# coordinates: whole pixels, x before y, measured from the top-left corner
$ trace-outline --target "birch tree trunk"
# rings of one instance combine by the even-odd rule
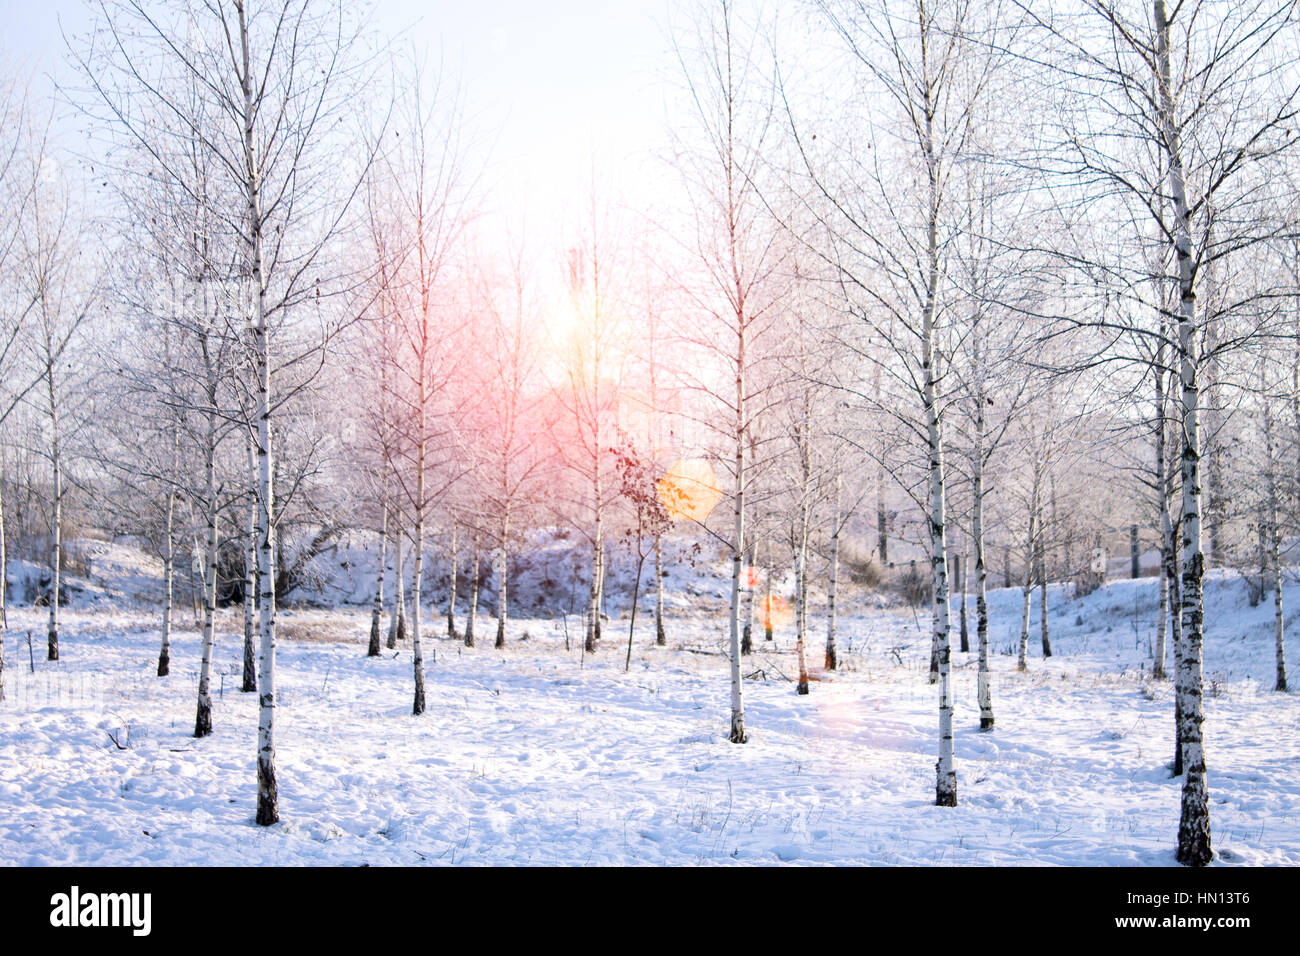
[[[54,383],[54,369],[52,359],[47,371],[48,396],[51,419],[53,502],[51,557],[52,586],[49,601],[49,612],[47,634],[47,660],[59,660],[59,604],[61,561],[61,539],[62,467],[58,417]]]
[[[1170,552],[1169,576],[1171,642],[1173,646],[1175,691],[1174,698],[1174,758],[1172,764],[1172,776],[1181,776],[1183,772],[1182,725],[1182,697],[1179,691],[1184,675],[1182,664],[1184,653],[1182,630],[1180,587],[1180,567],[1179,553],[1176,549],[1177,540],[1181,537],[1181,522],[1170,524],[1168,548]]]
[[[194,737],[199,738],[212,734],[212,703],[210,691],[211,670],[215,639],[215,602],[218,537],[218,508],[215,466],[217,431],[215,396],[209,384],[209,402],[206,441],[204,452],[206,538],[204,551],[202,645]],[[201,336],[206,356],[206,337]]]
[[[596,531],[592,547],[590,588],[589,589],[587,623],[585,641],[585,653],[595,653],[601,637],[601,619],[603,592],[604,562],[604,539],[602,485],[599,469],[599,457],[596,457],[593,472],[594,504]]]
[[[246,526],[244,530],[245,549],[244,564],[244,632],[241,693],[255,693],[257,689],[256,615],[258,581],[257,572],[257,499],[256,488],[252,487],[251,492]],[[249,474],[254,475],[256,462],[252,442],[248,442]]]
[[[1284,625],[1281,558],[1280,549],[1281,536],[1275,509],[1271,525],[1271,544],[1274,592],[1276,672],[1275,691],[1285,693],[1288,689],[1284,645]]]
[[[1176,125],[1170,74],[1170,33],[1164,0],[1154,0],[1161,123],[1174,215],[1173,233],[1179,282],[1178,335],[1181,370],[1183,437],[1182,470],[1182,584],[1180,597],[1184,652],[1180,668],[1182,678],[1176,691],[1182,703],[1180,724],[1184,765],[1184,779],[1180,817],[1177,858],[1184,865],[1203,866],[1212,859],[1208,791],[1202,733],[1202,656],[1203,622],[1202,584],[1204,557],[1201,549],[1199,399],[1193,253],[1179,132]]]
[[[0,702],[5,701],[4,666],[4,635],[7,628],[7,597],[5,593],[7,589],[6,563],[5,559],[6,543],[4,531],[4,517],[3,482],[0,480]]]
[[[932,629],[931,651],[929,665],[929,684],[937,684],[939,679],[939,638],[937,629]]]
[[[405,576],[403,544],[403,534],[400,527],[394,537],[395,562],[394,603],[386,646],[390,649],[396,648],[399,641],[404,640],[406,635],[404,581]]]
[[[967,579],[968,561],[962,556],[958,556],[959,571],[958,575],[959,587],[961,591],[960,610],[960,648],[962,653],[969,653],[969,637],[967,605]]]
[[[378,657],[381,653],[381,628],[380,624],[382,616],[386,559],[387,528],[388,520],[388,504],[386,498],[382,506],[381,525],[377,566],[377,575],[367,655],[369,657]]]
[[[1049,628],[1049,602],[1048,579],[1046,561],[1046,541],[1041,503],[1039,513],[1038,567],[1038,573],[1040,589],[1040,620],[1041,642],[1043,657],[1049,659],[1052,655]]]
[[[662,536],[657,534],[654,547],[655,565],[656,593],[655,618],[656,646],[666,646],[666,637],[664,623],[664,599],[662,557]],[[751,595],[750,614],[752,620],[752,593]]]
[[[766,549],[768,560],[768,566],[765,570],[764,628],[765,632],[765,641],[773,641],[773,619],[772,604],[773,600],[772,589],[772,574],[770,546]]]
[[[839,545],[841,526],[841,505],[842,475],[836,474],[834,522],[832,527],[830,564],[827,601],[827,635],[825,659],[825,667],[827,671],[836,670],[838,665],[837,636],[836,598],[839,564]]]
[[[957,781],[954,758],[953,710],[950,685],[949,603],[945,529],[945,496],[943,458],[933,364],[933,289],[937,282],[937,264],[932,270],[932,291],[926,307],[923,367],[925,371],[925,406],[929,444],[931,560],[934,583],[934,628],[938,643],[939,687],[939,753],[936,768],[936,806],[957,806]],[[932,220],[930,232],[931,255],[935,257],[935,229]]]
[[[1036,508],[1031,506],[1029,518],[1029,528],[1026,549],[1024,580],[1022,588],[1022,606],[1021,629],[1019,639],[1017,668],[1021,671],[1027,670],[1027,647],[1030,624],[1031,602],[1033,583],[1033,546],[1035,531]]]
[[[1155,681],[1166,679],[1165,661],[1167,656],[1167,617],[1170,604],[1169,578],[1172,559],[1170,523],[1168,508],[1165,450],[1166,441],[1165,414],[1166,408],[1164,374],[1165,351],[1163,341],[1157,350],[1154,370],[1155,390],[1155,494],[1161,530],[1161,569],[1159,589],[1156,642],[1153,654],[1152,677]]]
[[[252,340],[258,496],[258,565],[260,654],[259,659],[259,712],[257,758],[258,789],[256,823],[266,827],[279,821],[278,790],[274,759],[275,682],[275,582],[273,470],[271,409],[270,348],[262,242],[265,225],[261,193],[261,160],[255,139],[259,100],[255,98],[248,18],[244,4],[236,3],[240,45],[239,79],[242,96],[243,189],[246,206],[244,236],[251,297],[250,331]]]
[[[1264,413],[1264,431],[1266,446],[1266,483],[1268,507],[1268,524],[1269,561],[1272,577],[1274,601],[1274,625],[1276,672],[1275,691],[1284,692],[1288,689],[1285,663],[1284,642],[1284,613],[1282,589],[1281,532],[1278,513],[1278,493],[1272,416],[1268,396],[1265,390]]]
[[[427,404],[426,383],[423,371],[425,357],[422,350],[420,360],[422,368],[419,379],[415,518],[414,559],[412,586],[412,624],[411,628],[414,684],[413,715],[421,715],[425,709],[425,675],[422,645],[422,604],[421,595],[423,574],[426,447],[425,443]],[[427,324],[427,305],[425,319]]]
[[[474,628],[477,610],[479,590],[480,562],[480,541],[476,535],[474,546],[474,553],[472,563],[472,573],[469,609],[464,636],[464,646],[469,647],[475,647]]]
[[[163,606],[161,630],[161,643],[157,668],[157,677],[168,676],[170,661],[170,643],[174,590],[174,515],[176,494],[174,490],[168,490],[165,525],[163,591]]]
[[[876,495],[877,545],[882,569],[888,566],[888,518],[884,496],[885,492],[885,473],[883,465],[878,464],[876,475]],[[876,395],[881,393],[880,372],[877,364],[874,374],[874,383]]]
[[[454,625],[458,582],[458,528],[453,524],[452,535],[450,579],[447,615],[448,638],[453,641],[457,638]]]
[[[980,408],[977,414],[977,434],[973,475],[973,507],[972,532],[975,561],[976,583],[977,644],[978,650],[977,675],[977,700],[980,712],[980,731],[991,731],[995,724],[992,700],[989,655],[987,584],[983,524],[984,490],[983,486],[984,436],[983,391],[976,395]]]
[[[928,215],[926,245],[927,283],[922,319],[922,343],[923,401],[929,460],[929,515],[933,585],[933,622],[938,654],[940,696],[939,703],[939,744],[936,768],[936,806],[957,806],[957,781],[954,756],[953,708],[950,684],[949,584],[947,567],[945,481],[941,427],[938,402],[935,314],[939,275],[938,228],[939,204],[939,170],[934,151],[933,125],[934,105],[930,100],[931,90],[927,85],[924,92],[925,121],[923,142],[928,184]],[[922,63],[922,71],[929,76],[929,63]],[[923,42],[923,60],[927,49]]]
[[[744,576],[747,586],[744,590],[743,597],[745,609],[741,643],[741,656],[750,656],[753,651],[753,618],[754,588],[753,571],[756,561],[756,544],[751,543],[749,551],[749,563]]]
[[[495,649],[503,649],[506,644],[506,629],[508,614],[508,576],[509,560],[507,546],[509,527],[508,513],[503,519],[500,542],[498,586],[497,599],[497,630],[494,645]]]
[[[7,541],[5,529],[4,512],[3,480],[0,480],[0,644],[2,644],[3,636],[3,629],[7,627]],[[2,686],[0,686],[0,693],[4,692]]]
[[[797,686],[797,694],[806,696],[809,692],[809,680],[806,661],[807,612],[807,550],[806,532],[800,534],[799,551],[796,563],[796,588],[798,607],[796,650],[799,676]]]
[[[740,665],[741,613],[741,588],[744,548],[744,514],[746,483],[744,452],[747,426],[745,396],[746,331],[744,318],[743,297],[737,303],[737,347],[735,371],[735,406],[736,412],[734,442],[735,491],[733,498],[733,516],[732,563],[729,612],[729,644],[731,699],[730,742],[741,745],[748,740],[745,730]],[[732,250],[734,268],[735,245],[733,236]],[[731,179],[729,174],[727,183],[730,190]]]

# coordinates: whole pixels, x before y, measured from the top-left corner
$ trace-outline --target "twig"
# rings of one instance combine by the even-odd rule
[[[782,677],[785,681],[789,682],[794,680],[788,676],[774,663],[769,659],[765,659],[765,662]]]

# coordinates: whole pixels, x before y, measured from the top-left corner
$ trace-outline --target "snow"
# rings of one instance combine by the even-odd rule
[[[284,609],[277,655],[277,760],[283,822],[268,829],[254,825],[256,696],[237,691],[242,617],[232,608],[219,621],[213,736],[192,738],[200,641],[192,629],[173,635],[173,675],[156,678],[157,612],[138,598],[83,603],[63,615],[60,662],[45,662],[43,608],[11,609],[5,649],[7,701],[0,705],[0,862],[12,865],[781,864],[1173,865],[1181,781],[1171,778],[1172,685],[1148,680],[1156,580],[1117,581],[1077,601],[1053,588],[1053,658],[1040,659],[1035,596],[1029,673],[1014,670],[1020,591],[991,591],[995,731],[978,734],[974,654],[953,653],[959,806],[933,807],[938,689],[928,684],[928,614],[875,605],[874,595],[849,593],[840,626],[841,672],[816,674],[810,696],[794,694],[793,635],[786,631],[744,661],[747,746],[728,744],[725,626],[703,561],[694,575],[675,570],[668,648],[653,648],[653,618],[640,616],[631,670],[624,674],[627,614],[611,619],[599,654],[584,655],[573,618],[568,652],[562,620],[514,619],[505,651],[430,640],[427,713],[413,718],[409,646],[370,660],[363,655],[370,615],[362,608]],[[1272,601],[1249,608],[1243,581],[1216,571],[1206,587],[1206,734],[1216,863],[1300,865],[1300,708],[1295,694],[1273,693]],[[118,556],[122,576],[144,574],[146,565]],[[820,658],[821,620],[814,617],[813,660]],[[1300,586],[1287,587],[1287,606],[1300,606]],[[475,628],[481,639],[494,631],[485,614]],[[1288,656],[1297,668],[1300,657],[1288,627]]]

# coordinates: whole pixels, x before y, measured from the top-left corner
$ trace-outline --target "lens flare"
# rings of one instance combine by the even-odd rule
[[[762,619],[765,629],[777,630],[789,624],[793,618],[793,613],[789,602],[779,596],[765,597],[761,604]]]
[[[675,463],[657,484],[659,498],[669,516],[674,520],[686,520],[703,521],[722,498],[722,492],[718,487],[712,467],[703,459],[683,459]]]

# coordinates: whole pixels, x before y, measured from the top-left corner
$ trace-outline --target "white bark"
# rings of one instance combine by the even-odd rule
[[[744,458],[746,425],[745,396],[745,324],[742,309],[738,309],[736,366],[735,364],[735,402],[736,416],[734,438],[734,472],[732,560],[729,612],[729,651],[731,698],[730,742],[740,744],[747,742],[744,719],[740,662],[742,581],[744,546],[745,463]],[[770,625],[770,601],[768,615]]]
[[[1183,656],[1177,693],[1181,703],[1181,732],[1184,769],[1177,860],[1185,865],[1202,866],[1212,860],[1208,791],[1202,733],[1202,655],[1203,621],[1202,586],[1204,557],[1201,546],[1199,396],[1193,253],[1179,132],[1171,84],[1169,26],[1164,0],[1154,0],[1161,134],[1168,164],[1168,181],[1174,208],[1173,236],[1178,273],[1178,341],[1182,395],[1181,407],[1183,428],[1182,476],[1182,580],[1180,590]]]
[[[46,351],[49,361],[46,371],[51,431],[51,453],[53,488],[50,559],[52,580],[50,596],[47,635],[47,660],[59,660],[59,632],[60,582],[62,547],[62,503],[63,491],[61,446],[60,441],[58,407],[56,397],[54,360],[47,334]]]
[[[654,547],[656,588],[655,615],[656,646],[666,646],[666,637],[664,623],[664,597],[662,559],[662,536],[657,534]],[[752,619],[752,594],[751,592],[750,606],[750,615]]]
[[[1271,397],[1265,388],[1263,393],[1267,508],[1267,534],[1269,553],[1269,565],[1272,578],[1274,602],[1274,627],[1276,672],[1275,691],[1284,692],[1288,689],[1285,662],[1284,635],[1285,629],[1282,587],[1283,578],[1281,560],[1281,528],[1279,522],[1279,507],[1276,469],[1277,465],[1273,433],[1274,424],[1270,406]]]
[[[988,731],[994,728],[995,722],[992,700],[991,678],[989,668],[987,582],[983,521],[984,499],[983,471],[984,461],[984,429],[983,394],[981,389],[977,394],[977,426],[973,476],[973,498],[972,541],[975,557],[978,664],[977,662],[977,700],[980,711],[980,731]]]
[[[1163,338],[1156,352],[1153,374],[1155,385],[1154,431],[1155,439],[1155,496],[1161,531],[1161,569],[1159,587],[1157,628],[1155,647],[1153,651],[1152,679],[1165,680],[1166,674],[1168,609],[1170,600],[1168,563],[1173,559],[1168,544],[1171,538],[1167,490],[1166,439],[1165,416],[1166,411],[1165,388],[1165,349]]]
[[[257,641],[256,612],[258,580],[257,573],[257,496],[255,487],[250,487],[250,493],[246,523],[243,530],[244,544],[244,597],[243,601],[244,631],[241,692],[254,693],[257,689]],[[248,441],[247,446],[250,480],[256,473],[256,462],[252,442]]]
[[[252,352],[258,499],[258,555],[257,570],[259,589],[259,709],[257,755],[258,788],[256,822],[266,827],[279,821],[278,792],[274,755],[275,687],[275,618],[276,614],[274,534],[275,520],[273,485],[271,359],[262,243],[266,224],[262,206],[262,160],[256,140],[256,123],[260,101],[250,51],[249,20],[243,2],[236,2],[240,50],[237,72],[242,96],[240,119],[243,168],[245,262],[248,270],[250,301],[250,333]]]
[[[448,638],[454,641],[457,637],[454,624],[455,618],[455,608],[457,597],[458,573],[458,528],[453,524],[450,564],[450,578],[447,617]]]
[[[474,632],[479,592],[480,560],[480,541],[476,535],[474,543],[474,549],[469,607],[464,636],[464,644],[468,647],[475,646]]]
[[[386,497],[381,508],[382,515],[378,550],[376,587],[373,605],[367,657],[378,657],[381,652],[381,623],[383,607],[384,583],[387,556],[386,552],[388,519],[389,509]]]
[[[835,483],[835,505],[831,539],[831,549],[827,601],[827,635],[825,659],[825,668],[829,671],[837,670],[838,665],[836,596],[839,568],[840,537],[842,517],[841,510],[842,475],[837,473]]]
[[[215,395],[209,391],[210,405],[208,409],[204,453],[205,520],[207,524],[203,557],[203,612],[200,671],[194,737],[203,737],[212,733],[212,703],[210,681],[215,638],[215,607],[216,569],[218,546],[218,506],[215,467],[217,432]],[[206,338],[204,349],[206,358]]]
[[[160,649],[156,676],[168,676],[170,663],[170,644],[174,598],[174,520],[176,491],[168,489],[165,522],[163,589],[163,604]],[[0,526],[4,519],[0,516]]]
[[[404,580],[405,576],[404,559],[404,535],[399,525],[394,538],[395,565],[393,606],[386,646],[390,649],[396,648],[399,641],[406,638]]]
[[[506,631],[508,615],[508,579],[509,557],[507,546],[509,531],[508,515],[503,517],[500,540],[501,545],[498,556],[499,563],[497,597],[497,630],[494,645],[496,649],[504,649],[506,642]]]

